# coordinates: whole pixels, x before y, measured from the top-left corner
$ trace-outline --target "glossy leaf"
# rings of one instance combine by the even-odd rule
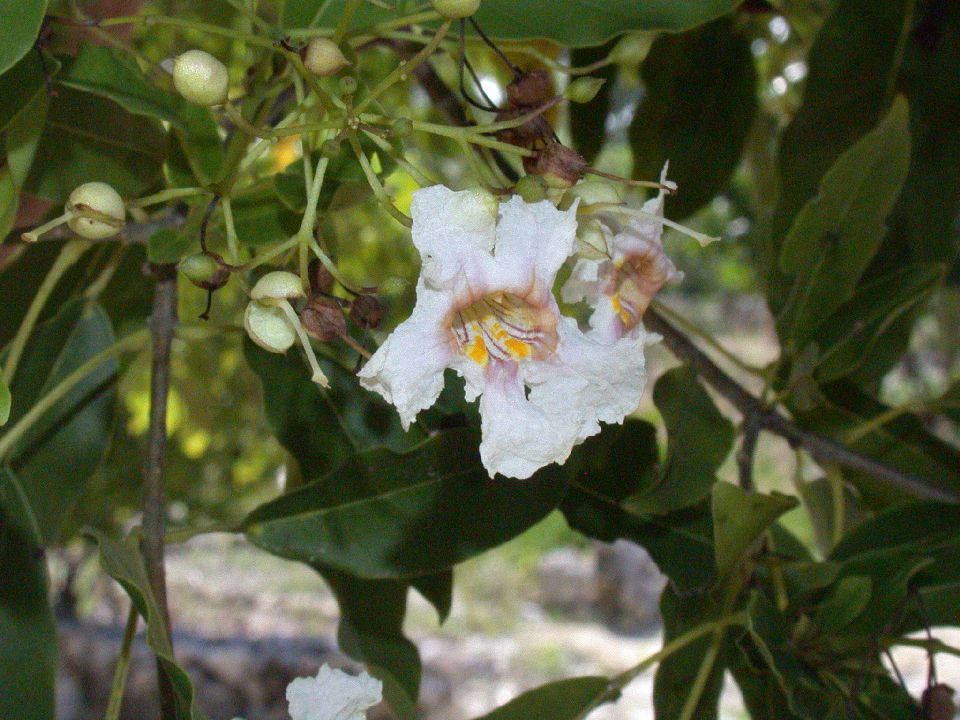
[[[484,715],[476,720],[576,720],[584,716],[586,712],[602,703],[615,700],[616,696],[608,696],[609,679],[601,676],[584,676],[557,681],[533,689],[518,696],[504,705],[489,713]]]
[[[110,184],[123,196],[136,196],[159,180],[162,164],[166,155],[166,137],[156,120],[130,114],[114,102],[88,93],[61,86],[56,97],[51,100],[47,123],[40,141],[32,172],[26,185],[28,191],[54,202],[63,202],[75,187],[94,178]]]
[[[181,111],[184,103],[179,96],[164,91],[149,82],[134,60],[127,54],[115,48],[108,48],[85,43],[76,59],[59,80],[60,84],[106,98],[115,102],[132,114],[148,116],[182,126]]]
[[[197,706],[192,683],[186,672],[176,663],[167,635],[167,624],[151,588],[137,538],[131,535],[119,541],[113,540],[94,528],[85,532],[99,546],[99,557],[101,568],[121,585],[145,623],[147,642],[156,654],[163,669],[174,691],[176,710],[175,714],[176,720],[203,720],[203,715]]]
[[[781,182],[780,201],[775,214],[773,232],[775,244],[779,248],[796,214],[816,193],[822,177],[841,155],[879,122],[888,102],[887,91],[895,61],[898,39],[903,29],[907,0],[892,0],[879,4],[871,0],[839,0],[817,37],[809,55],[809,68],[803,104],[783,134],[778,155]],[[781,287],[770,286],[774,306],[777,310],[785,297]]]
[[[439,572],[518,535],[547,515],[558,503],[563,486],[549,472],[525,481],[489,478],[478,460],[479,437],[467,430],[444,431],[402,455],[386,449],[365,450],[323,478],[260,507],[248,516],[242,526],[251,542],[279,556],[330,566],[366,578],[405,578]]]
[[[12,449],[8,464],[16,474],[36,521],[43,545],[56,541],[63,522],[87,480],[97,468],[108,444],[113,415],[114,387],[117,365],[115,361],[108,361],[95,370],[56,403],[21,439]],[[103,308],[74,301],[63,307],[56,316],[36,329],[27,344],[10,388],[13,399],[10,421],[11,426],[56,384],[88,359],[115,342],[111,324]]]
[[[668,442],[667,456],[654,483],[644,488],[630,500],[631,507],[640,512],[666,514],[700,502],[710,494],[710,489],[716,481],[716,472],[729,453],[733,442],[733,428],[731,422],[720,413],[693,371],[687,367],[679,367],[666,372],[658,379],[653,392],[654,400],[667,428]]]
[[[13,67],[6,72],[0,75],[0,131],[4,130],[13,118],[22,112],[24,108],[34,97],[39,92],[45,89],[45,76],[43,63],[38,53],[30,53],[23,58]]]
[[[905,180],[909,165],[910,143],[908,126],[909,112],[906,101],[900,98],[883,121],[840,157],[823,178],[818,195],[809,201],[798,214],[784,242],[780,257],[781,270],[794,277],[790,300],[778,320],[778,329],[783,340],[802,346],[830,314],[851,297],[859,280],[883,239],[886,219],[892,209]]]
[[[55,681],[57,661],[57,643],[54,619],[48,600],[48,579],[40,538],[32,512],[16,477],[10,469],[0,468],[0,567],[4,568],[0,576],[0,688],[0,717],[22,720],[55,720]]]
[[[729,12],[738,4],[736,0],[690,0],[681,4],[668,0],[648,0],[640,4],[634,0],[607,0],[598,13],[598,6],[590,0],[554,0],[548,4],[537,0],[484,0],[475,18],[488,34],[500,38],[548,38],[569,46],[587,46],[600,44],[614,36],[629,30],[682,30],[709,21]],[[322,0],[287,0],[284,11],[283,26],[286,30],[313,25],[334,26],[342,12],[344,0],[327,3]],[[355,14],[353,24],[358,27],[398,16],[395,12],[386,11],[371,4],[364,4]]]
[[[403,635],[403,625],[410,582],[395,580],[374,580],[362,579],[327,568],[318,568],[337,599],[341,613],[337,636],[340,649],[355,660],[366,665],[369,673],[383,681],[385,698],[396,716],[402,720],[415,718],[421,671],[419,653],[416,645]]]
[[[658,666],[654,682],[653,700],[657,720],[673,720],[680,717],[703,660],[713,641],[713,636],[708,634],[666,657]],[[672,588],[666,587],[661,597],[660,610],[664,626],[664,645],[681,635],[715,619],[718,607],[709,594],[679,596]],[[719,698],[723,683],[724,667],[722,659],[717,658],[710,669],[701,697],[692,716],[700,720],[716,720]]]
[[[641,73],[646,92],[635,113],[630,130],[630,140],[635,159],[634,177],[646,180],[657,180],[665,163],[670,162],[669,176],[680,188],[666,200],[667,215],[679,218],[686,217],[704,205],[725,188],[738,164],[756,109],[756,73],[748,38],[737,30],[729,17],[683,34],[661,36],[653,45],[642,67]]]
[[[714,526],[715,548],[718,573],[721,577],[734,570],[764,531],[783,514],[798,505],[796,498],[776,492],[770,494],[749,493],[730,483],[718,482],[713,487],[712,507]]]
[[[842,306],[820,327],[814,339],[818,346],[819,361],[814,377],[821,383],[831,382],[856,370],[869,356],[887,328],[906,312],[924,302],[943,279],[944,267],[937,264],[917,264],[895,270],[874,281],[861,285],[854,296]]]
[[[40,30],[47,6],[47,0],[16,0],[16,2],[5,2],[0,9],[0,24],[3,28],[2,40],[0,38],[0,76],[13,66],[33,47]]]
[[[711,518],[705,503],[667,515],[656,515],[639,511],[631,504],[630,497],[639,487],[649,485],[651,477],[657,477],[656,431],[649,423],[629,420],[621,427],[608,428],[576,449],[569,462],[568,491],[560,506],[567,521],[575,530],[607,543],[622,538],[643,546],[674,585],[683,593],[707,586],[715,576]]]

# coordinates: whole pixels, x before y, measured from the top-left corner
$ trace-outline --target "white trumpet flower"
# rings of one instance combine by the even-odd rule
[[[547,201],[529,204],[516,196],[498,206],[491,196],[474,191],[455,192],[439,185],[416,192],[412,206],[413,240],[423,261],[412,316],[396,328],[359,374],[361,383],[395,405],[406,429],[420,411],[432,406],[443,388],[443,371],[450,366],[465,378],[467,400],[479,398],[482,423],[481,460],[489,473],[524,479],[546,464],[564,462],[575,445],[599,431],[599,422],[618,423],[638,406],[646,378],[642,333],[634,333],[612,343],[584,334],[573,319],[561,315],[552,291],[557,271],[576,248],[576,205],[562,212]]]

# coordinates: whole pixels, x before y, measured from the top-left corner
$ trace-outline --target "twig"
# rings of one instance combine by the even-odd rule
[[[175,265],[157,265],[155,269],[157,279],[150,322],[153,349],[151,368],[150,397],[150,413],[146,462],[144,470],[142,549],[147,573],[163,622],[171,652],[173,650],[167,601],[164,559],[165,509],[164,475],[167,443],[166,421],[171,369],[171,347],[177,321],[177,278]],[[176,718],[175,699],[172,686],[157,657],[159,691],[163,720]]]
[[[760,430],[760,426],[756,415],[745,417],[742,428],[743,434],[741,445],[736,457],[740,488],[749,491],[753,489],[753,462]]]
[[[960,498],[930,485],[922,479],[852,450],[829,438],[801,428],[775,409],[765,408],[760,401],[724,372],[688,338],[654,309],[649,307],[644,317],[647,327],[662,336],[666,345],[677,358],[687,363],[708,383],[735,406],[745,419],[752,419],[761,430],[766,430],[784,438],[794,447],[803,447],[815,458],[824,462],[833,463],[868,474],[918,498],[958,503]]]

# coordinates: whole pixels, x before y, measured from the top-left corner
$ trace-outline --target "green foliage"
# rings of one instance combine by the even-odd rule
[[[10,391],[6,383],[2,380],[0,380],[0,426],[4,425],[8,420],[10,415],[11,401],[11,396]]]
[[[0,581],[0,676],[3,691],[0,695],[0,716],[28,720],[51,720],[55,717],[54,692],[57,658],[57,645],[53,615],[47,601],[48,583],[40,533],[28,502],[17,478],[10,469],[0,469],[0,566],[4,567]]]
[[[12,3],[5,3],[0,13],[0,22],[4,29],[3,38],[0,42],[0,74],[4,73],[26,54],[33,46],[39,32],[47,8],[47,0],[24,0]]]
[[[768,495],[757,493],[748,493],[732,484],[720,482],[714,485],[711,505],[713,514],[714,538],[718,576],[724,577],[734,570],[764,531],[780,516],[797,505],[795,498],[778,493]]]
[[[679,190],[666,201],[668,216],[679,218],[686,217],[707,203],[725,187],[739,162],[756,109],[756,73],[747,38],[735,30],[731,18],[723,18],[705,26],[677,35],[664,35],[654,43],[641,69],[645,93],[631,124],[630,139],[635,158],[634,178],[657,180],[665,163],[670,162],[669,177],[678,184]]]
[[[476,720],[564,720],[577,720],[589,709],[596,707],[600,700],[614,700],[608,696],[609,681],[606,677],[587,676],[567,679],[544,685],[522,694],[493,711]]]
[[[129,597],[136,611],[146,623],[146,637],[149,645],[157,655],[162,670],[169,680],[174,693],[176,708],[175,720],[204,720],[204,716],[197,706],[192,683],[187,673],[176,663],[170,643],[168,622],[151,588],[141,552],[138,538],[132,535],[120,540],[114,540],[95,530],[86,530],[87,536],[98,545],[101,569],[120,584]]]

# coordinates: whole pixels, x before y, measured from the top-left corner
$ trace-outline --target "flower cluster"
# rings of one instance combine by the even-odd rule
[[[479,398],[482,423],[481,460],[489,473],[524,479],[546,464],[564,462],[574,446],[600,431],[600,423],[619,423],[638,406],[646,380],[644,348],[649,339],[639,319],[651,297],[674,272],[660,242],[663,192],[645,206],[642,220],[622,218],[605,203],[583,204],[579,213],[590,212],[590,226],[598,230],[603,247],[578,261],[570,281],[561,291],[566,300],[586,300],[593,308],[589,331],[582,331],[575,319],[561,314],[553,290],[559,268],[578,251],[578,197],[563,211],[547,200],[529,204],[516,195],[501,204],[484,192],[451,190],[436,185],[416,192],[412,206],[413,240],[422,260],[415,307],[409,319],[398,326],[360,372],[361,383],[394,404],[406,429],[421,410],[431,407],[442,390],[444,369],[452,368],[465,379],[467,400]]]

